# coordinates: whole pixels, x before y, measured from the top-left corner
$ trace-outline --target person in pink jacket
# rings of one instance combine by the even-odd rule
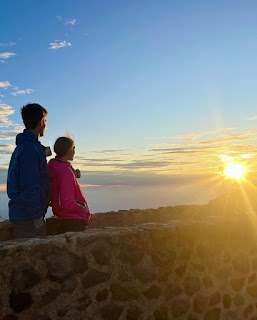
[[[54,144],[54,152],[56,153],[56,157],[48,162],[48,170],[50,178],[51,190],[51,200],[52,210],[55,216],[56,216],[60,219],[72,219],[74,226],[74,222],[83,229],[86,229],[82,227],[90,220],[91,215],[89,207],[80,187],[75,175],[75,171],[69,161],[73,160],[75,153],[75,147],[74,142],[71,138],[65,137],[59,137]],[[72,229],[67,231],[73,231]]]

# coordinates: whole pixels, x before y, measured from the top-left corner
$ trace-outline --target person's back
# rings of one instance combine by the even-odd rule
[[[48,169],[51,180],[51,202],[53,213],[60,218],[65,219],[80,219],[88,221],[90,217],[90,213],[85,214],[85,206],[87,203],[76,178],[72,170],[72,166],[69,162],[61,161],[57,159],[52,159],[48,164]]]
[[[47,111],[38,104],[29,104],[22,108],[22,116],[26,128],[23,133],[17,134],[16,141],[17,146],[12,155],[8,171],[7,186],[7,194],[10,199],[9,204],[9,217],[14,227],[14,234],[15,238],[23,238],[46,235],[46,228],[44,219],[47,209],[50,197],[49,182],[46,158],[45,149],[38,140],[39,137],[44,135]]]

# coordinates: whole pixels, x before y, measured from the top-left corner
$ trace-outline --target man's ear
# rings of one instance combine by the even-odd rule
[[[39,120],[38,125],[41,127],[43,124],[43,118]]]

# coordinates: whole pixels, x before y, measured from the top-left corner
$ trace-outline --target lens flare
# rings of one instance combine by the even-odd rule
[[[238,179],[239,180],[244,179],[244,175],[246,171],[246,167],[244,165],[230,162],[231,163],[227,163],[223,172],[224,175],[230,178]]]

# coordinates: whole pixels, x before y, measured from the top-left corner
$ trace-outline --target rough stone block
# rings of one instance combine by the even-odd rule
[[[159,287],[155,285],[151,286],[151,287],[142,293],[149,299],[158,299],[160,296],[162,292],[160,288],[161,287]]]
[[[12,273],[11,279],[12,289],[17,293],[23,292],[25,290],[34,286],[38,283],[40,282],[41,278],[39,272],[38,272],[32,267],[28,265],[24,265],[26,266],[20,266],[15,268]]]
[[[190,303],[189,303],[188,299],[182,298],[176,298],[178,299],[174,299],[171,306],[171,311],[174,318],[177,318],[185,314],[186,314],[190,307]]]
[[[104,306],[101,311],[102,318],[105,320],[118,320],[123,312],[124,306],[121,306],[112,302]]]
[[[98,271],[96,270],[90,270],[87,274],[85,278],[82,281],[84,288],[87,288],[92,287],[100,283],[106,282],[110,279],[111,275],[107,273]]]
[[[183,285],[184,284],[185,293],[190,296],[194,295],[196,292],[200,290],[201,286],[201,282],[199,278],[200,277],[186,277],[188,278],[185,278]]]
[[[140,294],[137,288],[136,287],[128,286],[123,286],[119,284],[112,284],[110,290],[111,288],[112,298],[115,300],[126,301],[139,298]]]

